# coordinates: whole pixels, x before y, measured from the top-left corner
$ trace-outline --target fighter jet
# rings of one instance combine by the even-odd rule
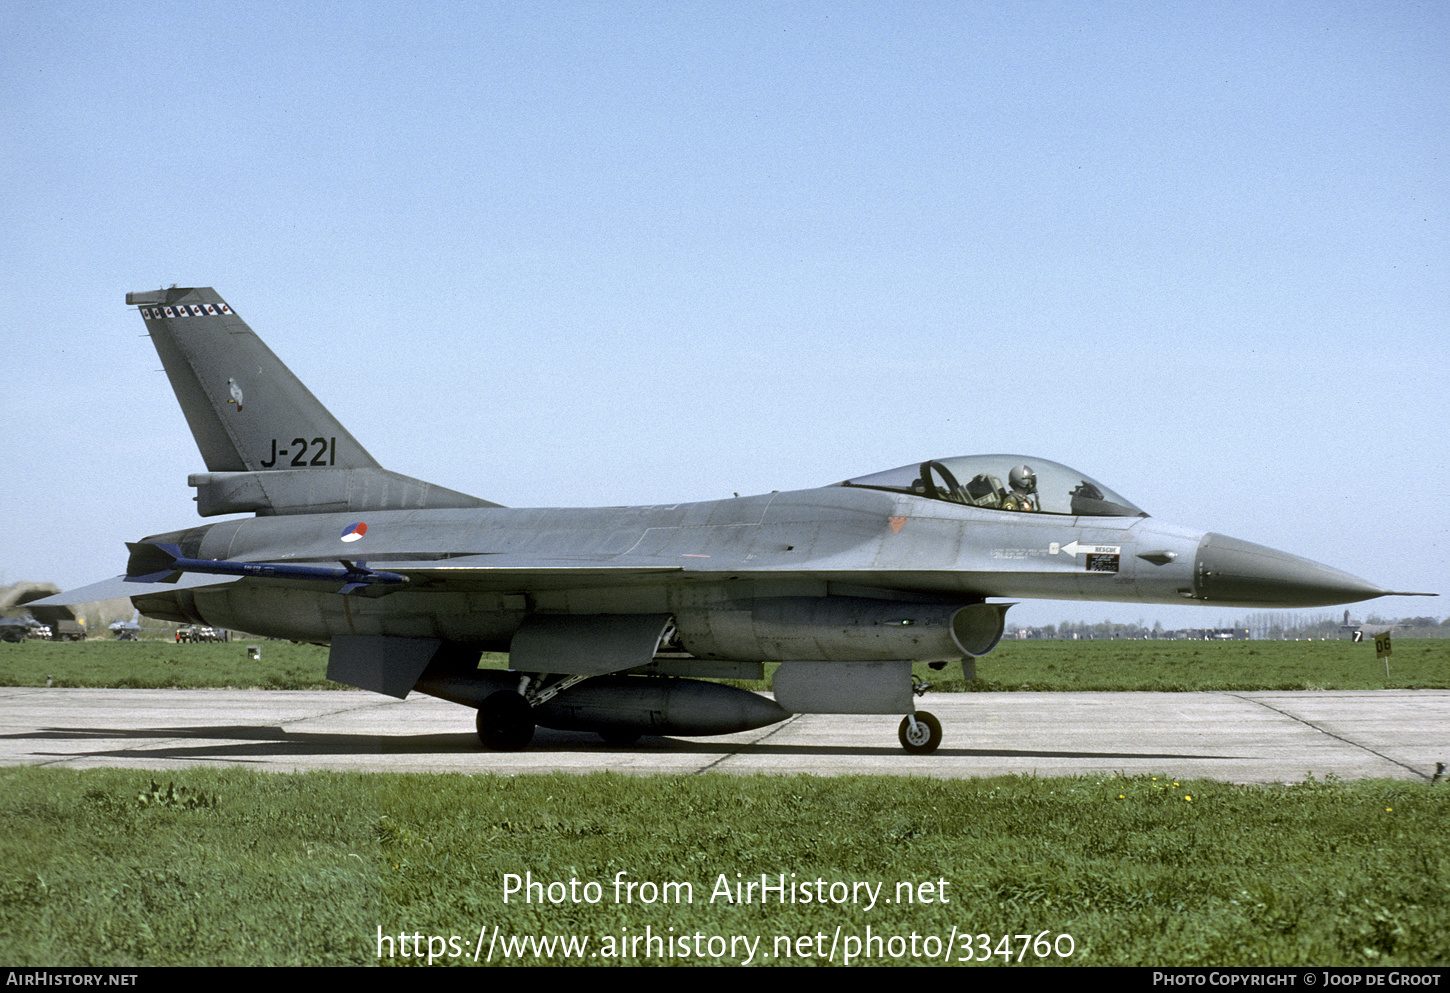
[[[523,749],[539,726],[596,732],[609,742],[628,742],[644,734],[711,735],[760,728],[798,713],[900,714],[899,741],[909,753],[931,753],[943,739],[939,721],[917,708],[912,663],[961,664],[966,678],[1001,639],[1006,611],[1021,597],[1283,608],[1337,604],[1391,595],[1390,591],[1316,562],[1218,534],[1162,523],[1104,484],[1057,462],[1018,454],[933,457],[816,488],[707,502],[591,509],[515,509],[385,470],[211,288],[175,288],[126,295],[140,310],[208,470],[189,477],[201,516],[253,514],[134,541],[124,575],[43,601],[70,604],[127,595],[148,618],[227,628],[330,646],[328,678],[402,699],[415,690],[474,708],[480,740],[494,749]],[[774,662],[773,699],[711,680],[759,679]],[[508,670],[478,668],[484,651],[509,653]]]
[[[142,628],[139,622],[139,610],[133,610],[133,616],[128,620],[119,619],[111,623],[108,627],[117,641],[135,641],[139,639]]]

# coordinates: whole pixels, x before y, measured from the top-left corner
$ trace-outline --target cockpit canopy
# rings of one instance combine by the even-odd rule
[[[1146,512],[1103,485],[1067,466],[1031,456],[996,454],[938,459],[847,480],[839,485],[898,491],[929,498],[992,510],[1084,516],[1148,516]]]

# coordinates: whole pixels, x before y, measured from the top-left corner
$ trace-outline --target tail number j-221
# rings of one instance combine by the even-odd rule
[[[279,457],[285,459],[291,452],[295,452],[289,462],[284,464],[296,467],[323,467],[335,465],[336,438],[314,437],[310,442],[304,438],[293,438],[289,448],[279,449],[277,439],[272,439],[272,453],[270,461],[264,461],[260,463],[263,468],[269,469],[277,465]],[[309,461],[308,456],[310,449],[313,453]]]

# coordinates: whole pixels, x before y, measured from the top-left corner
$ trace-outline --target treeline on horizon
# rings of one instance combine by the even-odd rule
[[[1443,619],[1427,616],[1387,618],[1372,613],[1365,620],[1351,619],[1347,625],[1344,617],[1331,615],[1301,616],[1286,612],[1256,612],[1227,621],[1221,617],[1213,624],[1180,629],[1165,628],[1160,621],[1148,626],[1141,623],[1121,623],[1108,619],[1098,622],[1064,621],[1060,624],[1029,628],[1037,638],[1102,639],[1114,638],[1137,639],[1170,638],[1183,631],[1247,630],[1249,640],[1313,639],[1341,637],[1345,626],[1358,627],[1370,634],[1386,630],[1399,637],[1450,638],[1450,617]]]

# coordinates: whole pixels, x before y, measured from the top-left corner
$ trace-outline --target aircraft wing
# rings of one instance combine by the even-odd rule
[[[682,565],[662,564],[656,558],[615,556],[542,558],[512,554],[476,554],[443,559],[408,561],[374,560],[370,565],[409,577],[408,589],[418,591],[483,591],[527,588],[586,588],[602,586],[647,584],[668,578],[679,578],[686,568]]]
[[[387,592],[479,592],[645,585],[682,573],[683,567],[636,563],[621,564],[595,560],[542,560],[511,556],[470,556],[465,559],[400,562],[386,561],[375,563],[391,572],[408,576],[407,587],[393,587]],[[69,606],[97,601],[227,585],[244,578],[270,586],[298,586],[314,589],[321,580],[311,577],[222,575],[184,571],[177,574],[174,582],[142,581],[122,575],[33,601],[36,606]]]

